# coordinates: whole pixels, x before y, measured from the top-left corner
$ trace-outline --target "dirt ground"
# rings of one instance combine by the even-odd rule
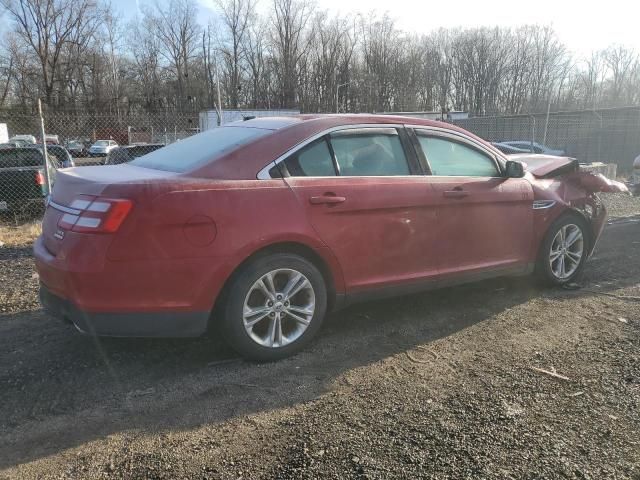
[[[96,340],[79,335],[71,327],[45,317],[37,306],[37,284],[27,234],[22,237],[13,229],[0,230],[6,241],[0,253],[0,478],[146,478],[153,479],[364,478],[640,479],[640,200],[628,197],[607,196],[613,218],[606,229],[577,289],[541,289],[528,279],[501,279],[357,306],[333,315],[311,347],[293,358],[270,364],[244,363],[216,339],[176,340]],[[556,372],[562,379],[533,368]]]

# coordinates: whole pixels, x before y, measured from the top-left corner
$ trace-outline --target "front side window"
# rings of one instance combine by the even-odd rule
[[[341,176],[399,176],[410,175],[408,163],[399,137],[395,129],[383,129],[390,132],[367,132],[362,129],[356,132],[342,131],[331,135],[331,143],[334,151]]]
[[[458,142],[448,139],[430,136],[418,135],[419,142],[429,164],[432,175],[441,176],[497,177],[501,175],[493,159],[477,150]]]
[[[321,138],[304,147],[285,160],[284,164],[289,175],[293,177],[308,176],[320,177],[331,176],[335,176],[336,174],[331,154],[326,140]]]

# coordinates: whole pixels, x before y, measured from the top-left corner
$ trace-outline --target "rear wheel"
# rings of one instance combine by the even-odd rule
[[[291,355],[302,349],[313,337],[320,327],[326,312],[327,297],[325,283],[322,275],[312,263],[302,257],[291,254],[275,254],[259,258],[242,268],[234,277],[228,287],[225,304],[222,309],[222,332],[232,347],[245,358],[261,361],[277,360]]]
[[[589,235],[585,221],[574,215],[564,215],[554,222],[545,236],[540,251],[536,269],[539,276],[546,283],[552,285],[564,285],[575,280],[582,271],[587,257],[589,244]]]

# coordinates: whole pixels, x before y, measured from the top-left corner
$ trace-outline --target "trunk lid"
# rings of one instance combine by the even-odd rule
[[[135,202],[141,200],[143,196],[159,191],[160,186],[169,182],[177,174],[169,172],[138,167],[125,164],[120,165],[77,167],[58,171],[56,179],[43,220],[42,235],[44,245],[53,255],[57,255],[68,233],[59,227],[59,223],[65,213],[73,214],[74,210],[71,206],[72,202],[81,195],[123,198],[131,199]]]

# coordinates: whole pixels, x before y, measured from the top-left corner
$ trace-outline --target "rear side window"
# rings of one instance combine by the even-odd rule
[[[441,138],[418,135],[419,142],[431,169],[432,175],[443,176],[498,177],[500,173],[493,159],[486,155],[472,148],[452,140]]]
[[[322,138],[303,148],[287,159],[284,163],[289,175],[294,177],[305,176],[314,176],[318,177],[331,176],[335,176],[336,174],[331,154],[326,140]]]
[[[410,175],[408,163],[399,137],[396,130],[392,129],[372,129],[371,133],[363,129],[354,132],[347,130],[331,135],[331,142],[340,171],[340,176],[399,176]]]
[[[43,157],[40,151],[35,149],[28,149],[11,150],[0,150],[0,168],[31,167],[40,166],[44,166],[44,162]]]
[[[148,154],[133,160],[131,164],[141,167],[176,172],[184,172],[216,159],[242,146],[271,133],[271,130],[247,127],[234,127],[228,126],[215,128],[192,136],[166,146]]]

